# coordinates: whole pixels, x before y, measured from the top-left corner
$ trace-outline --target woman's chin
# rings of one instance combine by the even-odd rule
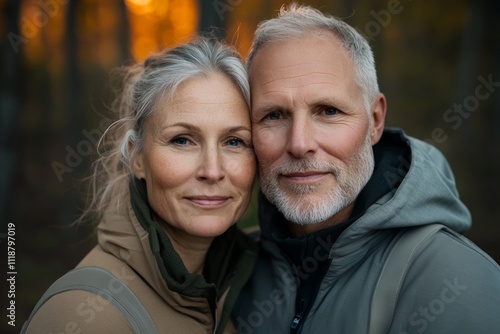
[[[193,226],[192,230],[187,232],[194,236],[201,237],[210,238],[214,238],[222,234],[230,228],[235,223],[227,223],[209,222],[205,222],[207,223],[196,225],[198,226]]]

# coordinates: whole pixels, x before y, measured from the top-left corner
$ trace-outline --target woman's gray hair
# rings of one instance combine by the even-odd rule
[[[204,37],[198,37],[193,41],[151,56],[142,63],[123,69],[122,87],[116,100],[112,106],[112,111],[118,114],[118,119],[104,133],[98,144],[99,157],[93,166],[93,172],[90,178],[90,184],[91,190],[88,207],[83,213],[78,222],[92,218],[95,214],[99,220],[105,210],[109,209],[111,202],[120,206],[125,199],[130,179],[133,175],[133,160],[142,148],[146,130],[145,125],[146,121],[155,110],[158,104],[167,102],[173,98],[179,86],[188,80],[198,77],[207,77],[212,74],[217,73],[223,74],[237,86],[249,107],[250,101],[250,91],[247,74],[239,54],[232,48],[212,38]]]
[[[363,96],[365,109],[369,112],[374,99],[379,92],[377,77],[374,58],[371,48],[365,38],[352,27],[339,19],[322,13],[320,11],[308,6],[300,6],[294,3],[287,8],[283,6],[280,11],[278,17],[261,22],[256,29],[252,46],[246,64],[247,70],[250,72],[253,59],[259,50],[265,46],[274,43],[300,38],[316,32],[331,32],[340,39],[342,44],[348,52],[354,64],[355,70],[355,81],[363,92]]]

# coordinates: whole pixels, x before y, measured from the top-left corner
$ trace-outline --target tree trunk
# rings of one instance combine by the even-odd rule
[[[15,152],[18,152],[17,145],[20,142],[14,138],[18,132],[15,129],[19,114],[20,106],[20,53],[23,42],[24,38],[20,35],[19,23],[20,7],[20,1],[16,0],[10,0],[5,4],[6,12],[5,18],[7,21],[7,39],[3,44],[1,48],[3,54],[2,57],[0,76],[0,111],[1,115],[0,130],[0,169],[3,173],[0,173],[0,218],[8,217],[7,210],[12,207],[13,196],[8,195],[13,193],[15,182],[18,178],[14,176],[18,159]]]
[[[199,33],[204,34],[208,33],[217,38],[224,38],[227,32],[226,29],[230,13],[234,10],[234,6],[240,2],[238,1],[219,0],[211,1],[199,0],[199,6],[200,10]]]
[[[130,27],[127,8],[124,0],[120,0],[118,3],[119,9],[119,50],[120,50],[119,54],[120,56],[119,61],[121,66],[126,62],[131,60],[130,43]]]

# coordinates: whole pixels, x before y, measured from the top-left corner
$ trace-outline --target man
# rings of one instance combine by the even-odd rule
[[[233,318],[240,333],[368,333],[376,311],[386,308],[392,312],[388,333],[498,333],[500,329],[500,269],[492,259],[461,235],[471,226],[471,216],[459,198],[451,171],[445,159],[434,147],[407,136],[399,129],[384,129],[386,99],[379,91],[372,51],[361,35],[345,23],[311,8],[293,6],[282,10],[279,17],[260,23],[247,64],[252,92],[253,141],[259,164],[261,185],[259,212],[262,249],[252,279],[239,297]],[[377,284],[391,251],[406,232],[435,222],[446,226],[420,243],[402,277],[389,277],[399,283],[394,306],[388,304],[372,305]]]

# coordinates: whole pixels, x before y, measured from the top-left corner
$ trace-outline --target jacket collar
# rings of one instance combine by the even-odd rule
[[[147,201],[146,186],[140,181],[135,179],[130,184],[131,205],[138,221],[144,230],[148,233],[151,251],[155,258],[161,274],[170,289],[175,292],[181,293],[187,296],[208,298],[210,300],[215,300],[216,295],[215,284],[207,282],[202,275],[192,274],[187,271],[182,260],[178,254],[174,249],[169,238],[163,229],[153,218],[152,211]]]

